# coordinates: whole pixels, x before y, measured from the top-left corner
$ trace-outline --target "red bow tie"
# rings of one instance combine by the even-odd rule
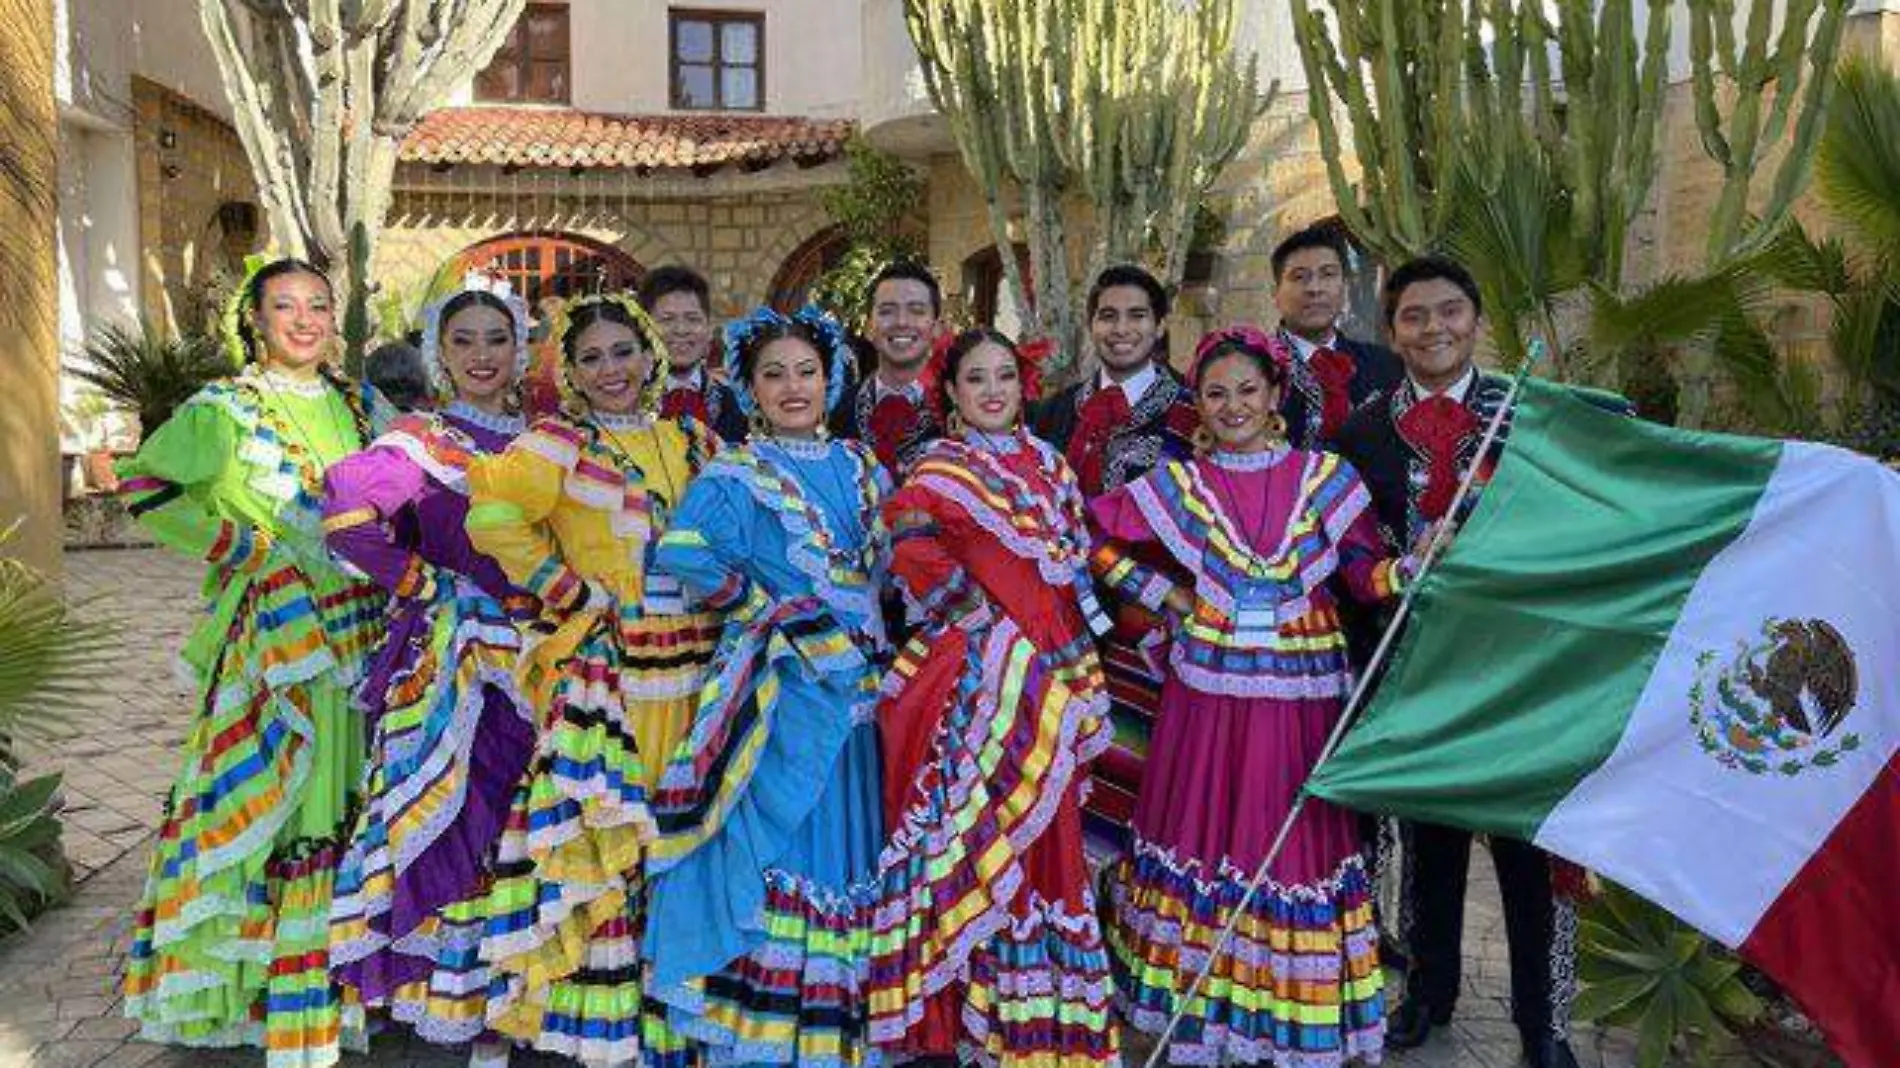
[[[1102,491],[1103,468],[1108,444],[1116,430],[1127,424],[1132,411],[1124,390],[1118,386],[1110,386],[1099,390],[1082,405],[1078,413],[1078,424],[1065,454],[1086,496],[1098,494]]]
[[[1446,514],[1456,493],[1459,476],[1456,456],[1464,439],[1478,429],[1478,417],[1462,403],[1442,394],[1414,403],[1398,420],[1398,430],[1405,441],[1424,457],[1427,467],[1427,484],[1418,504],[1419,514],[1427,521],[1436,521]]]
[[[874,451],[879,459],[894,476],[899,473],[900,447],[904,441],[915,433],[921,414],[918,405],[902,394],[891,394],[877,401],[872,411],[866,431]]]
[[[668,419],[677,419],[683,416],[690,416],[703,425],[710,425],[710,415],[704,396],[699,390],[689,387],[677,387],[667,390],[663,398],[661,413],[662,417]]]
[[[1330,441],[1334,439],[1350,414],[1352,407],[1350,385],[1356,373],[1356,363],[1350,354],[1330,348],[1321,347],[1314,350],[1308,357],[1308,366],[1321,387],[1322,394],[1321,423],[1320,436]]]

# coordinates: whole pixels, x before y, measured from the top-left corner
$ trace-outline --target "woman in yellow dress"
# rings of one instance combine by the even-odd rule
[[[493,968],[488,1024],[500,1035],[592,1064],[621,1064],[668,1051],[656,1018],[644,1025],[638,951],[645,910],[641,840],[653,827],[648,798],[670,750],[691,723],[697,694],[720,631],[717,616],[688,613],[678,583],[650,571],[652,552],[689,479],[712,457],[715,439],[701,423],[658,417],[665,356],[657,329],[630,297],[610,295],[575,302],[556,314],[552,335],[561,344],[564,415],[538,422],[501,453],[471,464],[468,530],[475,548],[493,557],[514,582],[540,598],[545,610],[522,658],[521,681],[540,721],[536,753],[515,796],[501,842],[481,955]]]

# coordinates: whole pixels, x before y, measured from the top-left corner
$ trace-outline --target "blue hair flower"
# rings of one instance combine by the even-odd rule
[[[799,336],[794,332],[801,326],[817,344],[820,354],[826,361],[826,412],[834,410],[842,397],[855,357],[843,328],[834,317],[815,305],[808,304],[788,316],[768,306],[762,306],[743,317],[729,322],[724,331],[722,354],[728,383],[734,391],[743,412],[750,417],[758,411],[756,399],[741,369],[741,352],[763,334],[772,337]]]

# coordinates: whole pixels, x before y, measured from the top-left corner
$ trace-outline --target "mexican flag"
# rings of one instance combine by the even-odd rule
[[[1836,447],[1689,432],[1614,415],[1534,378],[1525,383],[1502,462],[1451,549],[1421,584],[1411,622],[1369,711],[1308,784],[1310,793],[1340,804],[1526,839],[1631,888],[1740,953],[1791,991],[1853,1068],[1900,1066],[1900,588],[1900,475]]]

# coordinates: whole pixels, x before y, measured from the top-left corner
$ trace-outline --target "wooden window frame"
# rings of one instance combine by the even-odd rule
[[[766,109],[767,89],[766,17],[764,11],[740,11],[717,9],[669,8],[668,50],[669,105],[673,110],[706,113],[763,113]],[[679,73],[680,64],[679,35],[681,22],[706,22],[713,26],[713,56],[711,62],[715,103],[710,107],[688,105],[684,100]],[[754,64],[729,64],[724,61],[722,27],[729,24],[747,24],[753,26],[755,34],[756,60]],[[729,67],[742,67],[756,70],[756,103],[748,107],[728,106],[724,100],[722,72]]]
[[[509,35],[520,34],[520,53],[513,57],[520,94],[512,97],[486,95],[481,91],[482,76],[505,59],[500,49],[486,68],[476,74],[472,87],[475,103],[482,104],[572,105],[574,74],[571,8],[565,1],[542,0],[526,4]],[[541,99],[529,95],[536,58],[530,47],[529,21],[536,15],[550,15],[559,13],[566,30],[560,59],[567,71],[563,80],[564,93],[557,98]]]

